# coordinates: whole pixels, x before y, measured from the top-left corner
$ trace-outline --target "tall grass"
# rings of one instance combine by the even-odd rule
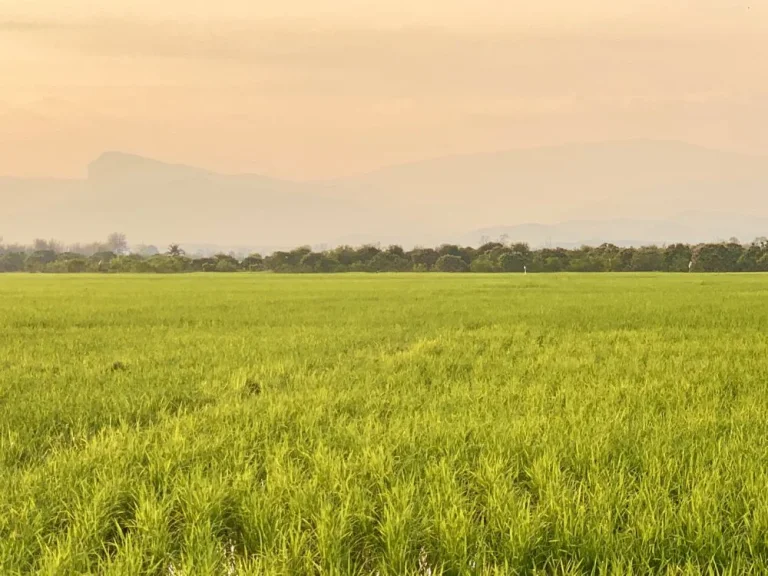
[[[0,278],[0,574],[269,574],[392,575],[613,574],[764,574],[768,569],[768,277],[758,275],[368,276],[212,276],[182,277],[61,277],[7,276]]]

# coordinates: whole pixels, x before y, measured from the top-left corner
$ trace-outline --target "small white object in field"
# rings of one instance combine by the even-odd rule
[[[527,274],[527,266],[524,265],[524,274],[528,275]]]
[[[420,552],[419,559],[419,567],[418,574],[425,576],[432,576],[433,572],[429,564],[428,557],[426,550],[422,547]]]

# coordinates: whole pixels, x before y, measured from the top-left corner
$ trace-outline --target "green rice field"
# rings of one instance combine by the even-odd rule
[[[457,275],[210,275],[170,276],[0,275],[0,574],[249,575],[768,574],[768,276],[675,274]]]

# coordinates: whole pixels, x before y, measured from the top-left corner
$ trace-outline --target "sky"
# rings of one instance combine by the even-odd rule
[[[327,179],[363,173],[384,166],[436,157],[566,143],[637,138],[672,139],[741,152],[768,154],[768,5],[763,0],[471,0],[110,0],[0,0],[0,176],[82,178],[89,163],[105,151],[118,150],[229,173],[249,172],[296,180]]]

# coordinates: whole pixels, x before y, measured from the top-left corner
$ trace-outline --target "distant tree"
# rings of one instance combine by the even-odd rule
[[[700,272],[731,272],[739,270],[739,264],[742,259],[744,249],[740,244],[734,243],[721,243],[717,244],[703,244],[698,246],[694,249],[692,257],[693,269]]]
[[[64,272],[72,274],[77,273],[85,273],[88,269],[88,261],[83,257],[76,257],[68,260],[58,261],[53,264],[60,264],[64,268]]]
[[[691,247],[685,244],[676,243],[666,247],[663,251],[663,257],[664,263],[663,270],[670,272],[688,272],[690,263],[692,258],[692,252]]]
[[[526,255],[530,253],[530,248],[529,244],[522,242],[518,242],[513,244],[509,247],[513,250],[511,251],[518,253],[522,255]]]
[[[339,262],[334,258],[325,252],[316,266],[316,270],[321,273],[329,273],[338,272],[343,270],[343,268]]]
[[[6,244],[4,249],[6,253],[28,253],[28,248],[21,244],[16,243],[14,244]]]
[[[70,246],[69,247],[68,251],[79,254],[86,257],[89,257],[99,252],[109,251],[109,248],[104,244],[99,243],[81,244],[77,243]]]
[[[311,247],[305,246],[293,250],[289,252],[281,251],[275,252],[264,259],[265,269],[277,272],[288,273],[301,271],[301,262],[304,257],[312,252]]]
[[[278,272],[288,272],[292,271],[291,258],[291,254],[283,251],[277,251],[265,258],[265,265],[266,269]]]
[[[239,268],[238,263],[233,261],[229,259],[218,259],[215,266],[215,271],[223,273],[230,273],[237,272]]]
[[[304,246],[296,248],[288,253],[289,261],[290,266],[294,268],[298,268],[303,258],[307,255],[312,253],[311,247],[307,246]]]
[[[743,250],[741,245],[732,243],[727,244],[721,243],[719,244],[703,244],[698,246],[694,249],[692,257],[693,269],[700,272],[729,272],[738,270]]]
[[[465,272],[469,271],[469,266],[461,256],[453,254],[447,254],[440,256],[435,265],[435,270],[442,272],[451,272],[455,273],[460,272]]]
[[[532,265],[531,269],[540,272],[560,272],[567,269],[570,261],[570,252],[563,248],[545,248],[535,252],[532,256]]]
[[[236,257],[232,255],[228,254],[219,253],[214,256],[214,260],[216,261],[217,267],[220,262],[227,262],[229,266],[233,267],[236,271],[240,267],[240,263]]]
[[[369,271],[374,272],[404,272],[412,269],[412,265],[409,259],[406,258],[404,252],[401,254],[396,251],[388,251],[376,253],[368,264]]]
[[[593,273],[603,271],[603,262],[598,258],[594,258],[587,254],[579,254],[569,260],[567,271],[573,272],[588,273],[586,272]]]
[[[216,262],[215,258],[209,257],[203,257],[199,258],[195,258],[191,259],[191,267],[194,272],[215,272],[217,262]]]
[[[737,239],[734,238],[726,244],[726,251],[725,272],[736,272],[741,271],[740,262],[742,258],[745,248]]]
[[[437,248],[437,252],[439,256],[444,256],[449,255],[461,257],[462,253],[461,249],[458,245],[452,244],[442,244]]]
[[[253,253],[244,259],[241,264],[244,270],[253,271],[261,271],[265,269],[264,259],[261,255],[257,253]]]
[[[37,239],[32,246],[7,245],[0,242],[0,272],[22,271],[39,272],[154,272],[171,273],[207,271],[268,270],[285,273],[298,272],[390,272],[423,271],[521,272],[526,269],[532,272],[668,271],[683,272],[693,263],[693,270],[707,272],[768,271],[768,238],[759,238],[750,244],[743,245],[734,238],[727,242],[698,245],[674,244],[666,247],[646,246],[639,248],[620,248],[612,244],[605,244],[595,247],[531,249],[526,243],[483,242],[479,249],[451,244],[445,244],[436,249],[419,247],[406,252],[401,246],[393,245],[382,250],[377,244],[357,247],[341,246],[330,250],[314,251],[306,245],[290,251],[278,251],[265,258],[256,253],[246,257],[232,253],[205,257],[201,254],[189,259],[178,244],[171,244],[167,254],[159,255],[155,247],[139,246],[133,254],[129,254],[124,235],[116,234],[110,236],[106,244],[71,245],[67,251],[56,241]]]
[[[359,247],[356,251],[356,263],[361,264],[365,267],[369,266],[368,265],[375,256],[381,252],[380,247],[370,244]]]
[[[25,266],[25,254],[19,251],[15,252],[6,251],[4,254],[0,255],[0,272],[5,272],[7,273],[23,271]]]
[[[112,261],[119,257],[114,252],[108,251],[101,251],[94,254],[88,259],[93,271],[102,272],[109,272],[110,270]]]
[[[119,256],[110,262],[109,267],[109,272],[124,273],[139,273],[151,271],[146,260],[146,258],[138,254],[128,254],[121,256]]]
[[[90,259],[95,261],[98,260],[103,260],[108,262],[113,260],[119,256],[111,251],[101,251],[91,255]]]
[[[482,257],[483,253],[490,259],[493,264],[501,270],[502,269],[501,262],[502,257],[506,254],[511,254],[513,253],[511,248],[507,246],[499,244],[489,250],[485,252],[480,252],[479,248],[474,258]]]
[[[108,236],[106,244],[108,250],[118,255],[127,254],[129,250],[127,238],[125,234],[119,233],[113,233]]]
[[[768,255],[768,239],[764,238],[757,238],[749,245],[744,248],[739,260],[739,269],[743,271],[767,271],[760,262]]]
[[[169,273],[173,272],[173,267],[172,262],[175,257],[170,256],[166,254],[167,255],[158,255],[148,258],[146,262],[151,272],[158,273]]]
[[[316,267],[318,263],[322,258],[322,253],[310,252],[304,254],[299,263],[299,268],[301,272],[317,272]]]
[[[593,256],[594,257],[600,259],[603,264],[602,269],[608,271],[616,271],[619,266],[619,256],[621,249],[616,245],[609,243],[604,243],[591,251]]]
[[[504,252],[499,259],[499,267],[504,272],[523,272],[526,265],[525,261],[521,254],[517,252]]]
[[[32,248],[34,252],[52,252],[57,253],[65,251],[62,243],[52,239],[50,240],[38,239],[34,239]]]
[[[60,253],[56,256],[57,261],[65,261],[84,258],[81,254],[74,252],[68,251]]]
[[[448,255],[458,256],[468,265],[470,264],[472,257],[472,253],[471,249],[463,248],[457,245],[451,244],[442,244],[437,250],[437,252],[440,257]]]
[[[356,262],[357,256],[356,250],[352,247],[345,245],[344,246],[340,246],[334,249],[329,252],[329,257],[338,261],[340,265],[347,268],[351,266]]]
[[[170,244],[168,248],[167,254],[168,256],[177,257],[184,256],[185,252],[180,246],[179,244]]]
[[[470,265],[470,271],[477,273],[489,273],[498,272],[499,268],[493,262],[488,252],[475,258]]]
[[[390,245],[385,252],[394,256],[401,258],[407,258],[404,250],[401,246],[397,245]]]
[[[149,267],[153,272],[167,274],[188,272],[193,271],[192,264],[193,260],[185,256],[157,255],[146,260]]]
[[[502,249],[506,248],[506,245],[500,242],[485,242],[477,249],[477,253],[482,255],[495,249]]]
[[[664,254],[662,250],[655,246],[646,246],[636,250],[633,255],[631,263],[631,267],[633,271],[644,272],[659,271],[663,270],[665,266],[664,259]]]
[[[632,270],[632,264],[634,257],[636,249],[631,247],[621,249],[618,255],[618,259],[615,266],[614,270],[622,272],[627,272]]]
[[[48,249],[44,250],[36,250],[26,258],[25,265],[25,269],[29,272],[41,272],[45,271],[46,266],[56,261],[56,254],[53,250]]]
[[[605,271],[604,262],[599,252],[594,251],[591,247],[583,246],[570,252],[567,271],[574,272],[592,272],[590,273]]]
[[[568,265],[568,261],[559,258],[554,256],[549,256],[544,259],[542,265],[542,270],[546,272],[560,272],[566,269]]]
[[[339,271],[340,267],[340,263],[334,258],[327,253],[316,252],[312,252],[305,255],[302,259],[300,266],[301,271],[307,272],[326,273],[331,273]]]
[[[135,250],[136,253],[144,257],[149,257],[157,255],[160,253],[158,248],[153,245],[143,245],[143,244],[136,247]]]
[[[419,269],[425,271],[431,270],[435,265],[439,257],[440,257],[436,250],[429,248],[416,248],[409,253],[412,263],[414,269]]]
[[[532,257],[530,247],[525,243],[514,243],[508,247],[501,249],[497,248],[492,251],[492,254],[495,254],[494,258],[501,270],[505,272],[523,272],[532,262]]]

